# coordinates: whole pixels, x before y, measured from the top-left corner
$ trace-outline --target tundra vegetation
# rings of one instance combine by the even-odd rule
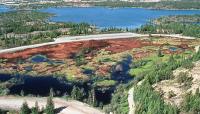
[[[194,54],[194,46],[199,45],[199,39],[192,40],[157,37],[147,37],[138,39],[136,38],[127,40],[101,41],[93,41],[64,44],[57,45],[59,47],[49,46],[47,52],[45,46],[35,51],[41,50],[39,54],[34,52],[24,51],[13,53],[8,53],[8,56],[2,54],[0,61],[0,73],[5,74],[12,74],[14,78],[4,81],[0,84],[0,95],[12,95],[10,88],[21,83],[24,83],[23,77],[30,76],[34,77],[45,76],[53,76],[59,79],[62,84],[64,80],[71,84],[64,93],[51,89],[50,96],[56,96],[63,97],[67,99],[73,99],[85,102],[92,106],[101,108],[107,113],[112,112],[116,114],[127,114],[129,110],[127,101],[128,89],[137,82],[144,79],[142,85],[136,86],[134,93],[134,100],[136,103],[136,114],[143,114],[147,113],[152,114],[176,114],[181,111],[194,113],[199,112],[199,90],[197,90],[196,94],[189,94],[185,97],[183,105],[181,108],[165,103],[161,95],[155,91],[152,85],[161,81],[174,78],[171,72],[179,67],[183,67],[189,69],[193,68],[193,62],[200,60],[200,52]],[[9,47],[18,46],[43,42],[42,38],[52,40],[52,38],[62,35],[71,35],[90,34],[94,32],[90,25],[83,23],[79,24],[67,23],[51,23],[46,20],[51,15],[44,13],[45,14],[32,11],[24,11],[22,12],[14,12],[4,13],[0,15],[4,19],[0,19],[1,25],[1,40],[2,42],[1,47],[5,48]],[[159,27],[165,30],[165,27],[174,26],[171,28],[166,28],[169,32],[160,32],[163,33],[181,33],[185,35],[199,37],[198,30],[199,25],[185,23],[176,21],[183,17],[177,17],[177,20],[172,19],[162,25],[152,24],[137,30],[137,32],[147,33],[161,33],[156,31]],[[181,74],[177,82],[184,83],[186,88],[190,86],[192,79],[185,74]],[[39,112],[37,106],[30,110],[25,102],[20,112],[24,114],[30,112],[35,114]],[[48,100],[46,108],[44,112],[48,114],[53,114],[54,108],[51,97]],[[58,32],[60,34],[51,36],[51,35],[36,37],[36,31],[43,31],[38,34],[46,34],[47,31],[53,34]],[[198,22],[199,15],[194,18],[188,17],[189,23]],[[111,28],[102,30],[101,32],[120,31],[122,30],[120,29]],[[13,94],[24,96],[28,95],[27,91],[23,91]],[[25,34],[25,39],[21,39],[17,42],[18,37]],[[67,29],[67,32],[59,32],[59,29]],[[174,96],[174,92],[170,92],[170,97]],[[176,24],[181,26],[179,29],[175,27]],[[171,47],[176,48],[175,50],[170,50]],[[193,28],[189,29],[190,26],[196,26]],[[18,15],[22,13],[22,17]],[[29,42],[26,44],[21,42]]]
[[[199,39],[191,40],[182,40],[156,37],[154,38],[128,39],[129,45],[123,43],[127,40],[101,41],[96,41],[84,42],[75,54],[73,48],[66,53],[61,51],[56,50],[57,48],[51,47],[54,51],[49,52],[62,57],[62,54],[67,55],[70,51],[74,52],[68,57],[58,58],[54,56],[49,56],[49,53],[43,53],[41,50],[41,54],[31,54],[27,58],[26,53],[22,56],[26,58],[18,59],[21,57],[13,58],[2,58],[1,61],[0,72],[4,74],[12,74],[16,77],[6,81],[2,81],[1,91],[2,95],[13,95],[10,88],[21,83],[23,84],[24,80],[19,78],[31,76],[36,78],[39,77],[52,76],[58,79],[62,85],[63,81],[71,85],[66,87],[68,88],[63,90],[51,89],[51,93],[56,96],[63,97],[67,99],[75,99],[102,109],[108,113],[112,111],[117,114],[126,114],[129,112],[127,99],[128,89],[136,82],[130,81],[133,79],[140,80],[148,78],[149,84],[141,88],[141,90],[134,90],[139,94],[143,94],[139,91],[143,91],[144,87],[151,85],[162,80],[173,78],[171,71],[181,65],[180,64],[186,68],[192,68],[191,59],[184,59],[191,57],[194,53],[194,48],[191,48],[199,43]],[[156,107],[159,109],[165,108],[167,112],[169,108],[171,112],[176,112],[178,109],[172,107],[163,102],[159,94],[154,94],[154,89],[149,87],[147,91],[149,95],[153,94],[154,97],[159,98],[156,102],[162,107]],[[25,96],[29,95],[38,96],[46,96],[44,95],[32,94],[26,91],[22,91],[13,94],[15,95]],[[183,42],[187,42],[188,46],[191,46],[185,48],[181,47]],[[75,43],[69,43],[68,46],[76,47]],[[175,51],[170,49],[172,46],[177,48]],[[141,110],[147,110],[146,107],[141,107]],[[146,98],[140,98],[142,100],[137,102],[142,102]],[[78,46],[80,47],[81,42],[77,42]],[[10,53],[8,57],[12,57],[12,53]],[[130,61],[129,58],[134,59],[134,61]],[[138,43],[140,47],[135,47]],[[197,55],[195,59],[199,59]],[[20,53],[16,53],[13,55],[20,54]],[[141,48],[141,44],[144,44]],[[130,48],[129,46],[135,46]],[[151,106],[154,106],[153,102]]]

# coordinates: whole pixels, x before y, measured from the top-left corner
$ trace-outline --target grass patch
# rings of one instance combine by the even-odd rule
[[[107,57],[102,57],[104,58],[100,58],[98,61],[99,63],[112,62],[112,59]]]
[[[169,55],[166,55],[162,57],[159,57],[155,55],[153,56],[152,56],[142,59],[144,60],[148,61],[147,62],[145,65],[137,67],[138,68],[131,68],[129,72],[130,75],[133,76],[139,76],[144,73],[152,69],[153,67],[152,66],[157,63],[163,62],[167,62],[167,61],[169,57]]]
[[[107,87],[114,86],[116,83],[116,81],[112,80],[102,80],[104,81],[100,81],[96,82],[96,85],[101,87],[104,86],[102,87]]]
[[[154,65],[159,63],[168,62],[169,58],[171,55],[164,55],[163,57],[159,57],[156,55],[152,55],[154,56],[150,56],[138,61],[149,61],[145,64],[140,66],[135,68],[135,67],[130,69],[129,72],[130,75],[133,76],[140,76],[145,73],[152,70],[153,66]],[[194,54],[194,52],[190,50],[186,50],[185,52],[181,54],[173,55],[175,59],[179,61],[180,60],[184,58],[182,57],[188,57]],[[138,62],[137,60],[136,62]]]
[[[80,67],[84,70],[95,70],[95,68],[94,67],[85,65],[86,66],[82,66]]]

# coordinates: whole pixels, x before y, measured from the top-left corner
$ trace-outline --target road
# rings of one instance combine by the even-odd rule
[[[31,45],[18,47],[7,49],[0,50],[0,54],[3,53],[10,53],[23,50],[31,48],[34,48],[43,46],[56,44],[70,42],[80,41],[97,40],[115,39],[132,38],[148,37],[150,35],[148,34],[139,34],[127,32],[128,33],[120,33],[104,34],[93,35],[77,36],[67,36],[54,39],[54,42],[52,42],[37,44]],[[177,34],[151,34],[151,36],[158,36],[171,37],[176,38],[191,39],[195,39],[194,37],[190,37],[184,36]]]
[[[100,111],[94,108],[93,108],[88,105],[78,101],[72,100],[67,101],[63,99],[58,98],[54,98],[53,101],[54,101],[55,109],[57,114],[105,114]],[[25,100],[30,108],[35,106],[35,103],[37,100],[39,108],[41,109],[46,106],[46,99],[48,98],[42,97],[22,97],[6,96],[2,96],[4,97],[0,97],[0,108],[3,109],[16,110],[20,110],[20,108],[24,102]]]
[[[110,39],[114,39],[129,38],[138,37],[147,36],[145,35],[134,33],[127,32],[125,33],[120,33],[104,34],[91,35],[81,36],[77,36],[63,37],[57,38],[56,37],[55,42],[61,42],[69,40],[76,40],[80,41],[87,40],[101,40]]]

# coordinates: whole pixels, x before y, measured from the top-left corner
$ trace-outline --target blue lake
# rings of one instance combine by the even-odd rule
[[[11,10],[11,9],[3,5],[0,5],[0,14],[2,12],[6,12]]]
[[[86,22],[95,25],[99,27],[116,27],[127,28],[125,27],[132,28],[136,28],[148,22],[149,22],[149,20],[163,16],[172,15],[183,15],[200,14],[200,10],[154,10],[139,8],[119,8],[111,9],[113,8],[93,7],[87,8],[69,7],[63,7],[59,8],[46,8],[39,11],[53,13],[57,15],[53,17],[49,20],[56,22],[75,22],[79,23],[82,22]]]
[[[64,7],[56,8],[53,7],[49,8],[45,8],[38,11],[52,13],[57,15],[51,18],[50,17],[50,21],[59,22],[74,22],[78,23],[83,22],[89,23],[97,26],[101,28],[106,27],[110,27],[129,28],[136,28],[149,22],[149,20],[163,16],[172,15],[183,15],[200,14],[200,10],[155,10],[139,8],[114,8],[94,7],[85,8],[79,7]],[[0,12],[4,12],[12,10],[5,6],[1,5],[0,6]]]

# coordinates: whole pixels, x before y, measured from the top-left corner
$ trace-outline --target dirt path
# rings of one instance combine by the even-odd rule
[[[53,99],[57,114],[105,114],[100,111],[94,108],[93,108],[86,104],[78,101],[72,100],[66,101],[62,99],[59,98],[55,98]],[[46,106],[46,99],[48,98],[42,97],[43,98],[35,97],[14,97],[6,96],[4,97],[0,97],[0,108],[3,109],[19,110],[24,101],[26,101],[29,106],[30,107],[36,106],[35,105],[36,100],[37,101],[40,109]]]
[[[128,94],[128,99],[129,109],[129,113],[127,114],[135,114],[136,107],[134,99],[134,87],[131,87],[133,88],[129,89]],[[141,81],[137,83],[137,86],[140,86],[144,80],[141,80]]]
[[[133,96],[134,92],[134,87],[132,87],[128,92],[128,99],[129,109],[129,113],[127,114],[135,114],[135,108],[134,95]]]

